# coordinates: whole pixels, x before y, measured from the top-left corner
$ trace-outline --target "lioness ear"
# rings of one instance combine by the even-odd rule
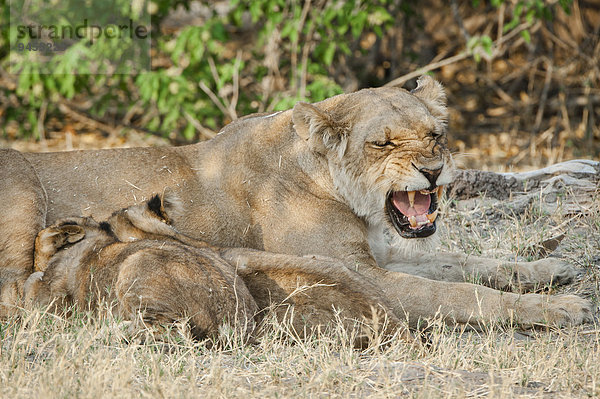
[[[329,119],[327,114],[310,104],[302,102],[298,102],[293,109],[292,118],[295,130],[299,136],[305,140],[309,140],[312,135],[327,128],[329,123]]]
[[[423,101],[433,116],[442,120],[445,121],[448,115],[446,104],[446,96],[445,91],[442,85],[431,77],[427,75],[422,75],[417,81],[417,87],[410,92]]]
[[[295,130],[300,137],[308,142],[311,147],[317,152],[324,153],[328,150],[336,149],[342,156],[345,150],[347,141],[347,129],[335,122],[333,120],[329,113],[307,103],[298,102],[293,109],[292,118]]]
[[[158,219],[167,223],[170,223],[170,219],[165,211],[163,202],[164,200],[164,196],[160,194],[156,194],[147,202],[147,206],[149,211],[153,214],[153,216],[158,218]]]
[[[184,212],[183,211],[183,204],[181,200],[177,194],[170,188],[166,187],[160,197],[161,199],[161,204],[162,212],[167,216],[167,220],[172,221],[173,217],[182,216]]]

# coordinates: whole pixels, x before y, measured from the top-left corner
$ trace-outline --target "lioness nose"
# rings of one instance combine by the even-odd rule
[[[431,169],[423,168],[418,170],[421,172],[427,179],[430,183],[430,189],[432,189],[436,187],[437,186],[436,182],[442,170],[442,168],[435,169]]]

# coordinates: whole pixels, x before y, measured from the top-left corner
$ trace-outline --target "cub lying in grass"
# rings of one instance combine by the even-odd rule
[[[142,310],[144,321],[151,323],[168,323],[188,317],[192,334],[200,339],[217,333],[220,325],[224,321],[238,320],[252,328],[254,323],[252,319],[257,309],[256,303],[240,278],[236,276],[232,267],[211,250],[187,246],[144,231],[133,226],[128,219],[129,212],[125,210],[113,214],[106,222],[98,223],[91,218],[75,218],[61,219],[38,234],[35,247],[35,271],[26,282],[24,292],[26,304],[48,305],[51,301],[55,310],[74,304],[82,308],[95,308],[100,300],[116,301],[118,311],[123,317],[135,319],[138,310]],[[143,217],[154,217],[158,223],[163,215],[150,212],[144,213],[143,207],[160,204],[160,199],[156,198],[131,211]]]
[[[73,303],[82,308],[93,307],[102,299],[115,302],[119,313],[126,318],[135,318],[139,310],[147,323],[168,323],[188,317],[192,334],[198,338],[215,335],[223,322],[240,322],[249,334],[268,308],[272,308],[280,321],[287,318],[298,335],[340,318],[348,329],[358,320],[387,320],[385,333],[390,333],[405,325],[394,315],[378,287],[333,259],[274,254],[248,249],[220,249],[178,233],[168,223],[178,211],[179,201],[157,194],[147,202],[114,213],[107,221],[99,223],[91,218],[73,218],[61,219],[38,234],[35,244],[35,271],[24,284],[25,304],[52,305],[55,310]]]

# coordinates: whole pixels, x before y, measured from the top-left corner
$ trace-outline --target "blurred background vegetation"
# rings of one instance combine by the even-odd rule
[[[152,64],[148,72],[129,74],[88,74],[103,62],[101,43],[86,61],[64,54],[49,75],[32,62],[16,64],[9,58],[11,34],[8,0],[0,0],[2,34],[0,38],[0,146],[35,151],[133,145],[184,144],[212,138],[224,125],[246,114],[290,109],[298,100],[315,102],[339,93],[392,83],[412,88],[419,73],[430,73],[447,87],[450,109],[450,144],[462,166],[501,170],[537,167],[575,157],[598,158],[600,154],[600,0],[493,0],[489,1],[395,0],[238,0],[209,2],[154,0],[145,5],[152,18]]]

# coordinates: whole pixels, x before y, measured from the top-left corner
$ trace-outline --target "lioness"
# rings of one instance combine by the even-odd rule
[[[37,234],[35,248],[35,271],[24,284],[25,306],[53,304],[58,310],[73,303],[84,308],[94,308],[100,299],[116,304],[117,311],[127,318],[135,320],[139,311],[147,323],[168,323],[188,317],[193,336],[200,339],[216,335],[222,322],[236,323],[244,331],[252,333],[255,320],[259,322],[267,309],[273,308],[280,321],[287,318],[298,335],[341,320],[346,328],[353,328],[356,321],[365,321],[366,333],[357,335],[357,344],[365,344],[370,332],[392,333],[405,326],[395,315],[378,288],[334,260],[325,258],[306,258],[246,249],[220,249],[180,234],[168,224],[179,203],[173,196],[156,195],[151,200],[114,213],[106,222],[98,223],[91,218],[63,218]],[[228,264],[224,258],[237,263]]]
[[[318,255],[336,258],[368,279],[385,280],[381,293],[391,301],[396,314],[407,314],[411,322],[438,314],[457,323],[477,323],[489,320],[516,320],[525,326],[543,322],[559,325],[582,323],[591,317],[591,303],[574,295],[547,297],[535,294],[518,295],[462,282],[466,276],[477,275],[494,288],[506,288],[515,275],[523,285],[568,281],[577,273],[569,264],[552,258],[530,263],[505,262],[456,254],[426,254],[435,236],[438,196],[442,186],[452,181],[454,165],[445,143],[446,97],[440,83],[423,76],[413,92],[393,87],[370,89],[337,96],[315,104],[298,103],[291,111],[245,117],[226,126],[215,139],[193,145],[171,148],[141,148],[55,153],[21,153],[4,149],[0,156],[0,192],[4,200],[1,210],[0,297],[5,314],[20,298],[23,283],[32,269],[33,242],[37,232],[60,218],[79,214],[103,220],[116,210],[142,200],[170,185],[183,202],[183,213],[173,219],[173,226],[184,234],[223,247],[243,247],[294,255]],[[420,276],[404,274],[405,269]]]

